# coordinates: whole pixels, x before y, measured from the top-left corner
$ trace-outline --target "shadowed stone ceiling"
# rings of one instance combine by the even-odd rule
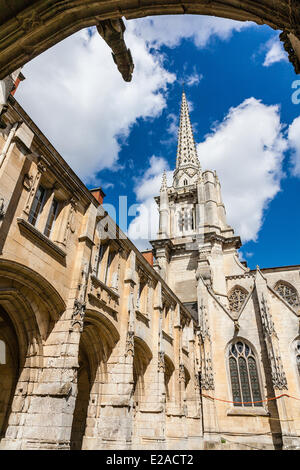
[[[95,25],[100,25],[99,32],[110,45],[111,33],[113,31],[113,51],[117,65],[125,80],[130,81],[132,70],[131,57],[124,44],[122,27],[118,26],[119,21],[113,22],[112,28],[107,28],[108,22],[104,23],[106,27],[107,38],[101,33],[106,29],[101,27],[103,20],[117,20],[123,17],[129,19],[155,15],[178,14],[196,14],[222,17],[242,21],[253,21],[259,24],[266,24],[275,29],[281,30],[285,32],[283,40],[291,60],[295,64],[295,53],[300,58],[300,0],[192,0],[182,2],[178,0],[42,0],[0,0],[0,79],[4,77],[47,49],[68,36],[83,28]],[[116,38],[115,30],[119,30],[119,48]]]

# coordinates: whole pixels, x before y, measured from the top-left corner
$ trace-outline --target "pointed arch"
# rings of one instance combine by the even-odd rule
[[[233,404],[240,407],[262,407],[262,392],[260,371],[259,369],[256,350],[252,344],[247,340],[241,337],[237,337],[230,341],[226,348],[226,360]]]
[[[239,285],[235,285],[229,292],[228,294],[229,308],[231,312],[239,313],[242,308],[249,294],[249,292],[243,287]]]
[[[144,340],[136,336],[134,338],[134,348],[133,371],[133,388],[132,393],[134,397],[135,406],[139,406],[143,399],[145,395],[146,388],[145,387],[145,375],[149,364],[152,359],[152,353],[149,347]]]
[[[78,358],[77,387],[77,394],[72,424],[70,444],[72,450],[82,450],[84,437],[90,434],[88,429],[93,426],[93,420],[88,420],[89,417],[97,418],[97,414],[101,403],[103,383],[107,382],[107,364],[113,349],[120,337],[118,331],[109,319],[99,311],[87,310],[85,317],[83,329],[80,339]]]
[[[299,309],[300,305],[299,295],[297,290],[293,285],[288,282],[283,280],[278,280],[275,284],[273,288],[276,293],[281,297],[292,307],[296,309]]]

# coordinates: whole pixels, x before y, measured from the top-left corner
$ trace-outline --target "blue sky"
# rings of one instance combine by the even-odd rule
[[[131,49],[135,66],[133,81],[128,84],[123,82],[111,58],[109,49],[93,29],[90,35],[84,30],[62,42],[24,66],[25,79],[15,96],[89,188],[101,184],[107,195],[105,202],[115,207],[117,220],[124,229],[124,222],[118,218],[119,196],[126,196],[129,209],[129,235],[140,248],[147,248],[147,238],[154,238],[157,227],[157,213],[152,197],[158,193],[163,169],[168,170],[169,182],[175,165],[177,141],[176,137],[183,80],[191,110],[190,114],[202,168],[216,169],[220,178],[229,221],[245,243],[240,253],[251,268],[300,264],[299,240],[300,224],[298,212],[300,180],[300,105],[292,102],[292,84],[297,78],[278,39],[279,33],[267,27],[214,18],[182,16],[127,21],[126,41]]]

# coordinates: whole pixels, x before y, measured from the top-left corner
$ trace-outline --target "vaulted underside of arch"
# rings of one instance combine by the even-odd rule
[[[8,0],[2,0],[0,15],[0,79],[4,77],[47,49],[70,35],[83,28],[96,25],[106,20],[119,19],[123,17],[129,19],[155,15],[178,14],[192,14],[216,16],[242,21],[252,21],[258,24],[265,24],[275,29],[284,31],[283,41],[286,49],[295,67],[296,71],[300,57],[300,4],[298,0],[199,0],[182,1],[176,0],[145,0],[137,2],[133,0],[110,0],[104,1],[78,0],[52,1],[38,0],[34,1],[22,0],[15,2]],[[114,28],[109,26],[103,37],[109,42]],[[127,49],[123,47],[124,57]],[[123,41],[123,37],[120,33],[120,40]]]

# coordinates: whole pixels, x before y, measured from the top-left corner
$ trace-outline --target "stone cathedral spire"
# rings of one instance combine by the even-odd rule
[[[228,256],[234,254],[241,244],[239,237],[235,236],[232,227],[227,224],[225,207],[222,198],[220,181],[215,171],[211,169],[202,170],[198,158],[191,125],[188,106],[184,91],[182,97],[176,166],[174,170],[172,186],[168,187],[165,172],[162,178],[162,184],[159,195],[155,199],[158,205],[159,215],[159,228],[156,240],[151,240],[160,274],[175,288],[177,284],[177,262],[182,258],[182,264],[185,268],[184,278],[179,291],[184,301],[189,302],[196,301],[196,289],[188,298],[186,293],[191,292],[190,287],[192,280],[188,273],[191,267],[208,282],[212,282],[212,278],[220,280],[221,278],[217,276],[218,262],[214,264],[211,257],[215,257],[228,251]],[[225,284],[215,283],[217,290],[225,295]],[[190,257],[189,270],[183,263]]]
[[[182,96],[179,131],[178,132],[178,142],[176,164],[176,168],[174,172],[174,187],[188,185],[195,182],[195,177],[201,170],[194,139],[192,126],[190,121],[189,110],[185,93],[183,90]]]

